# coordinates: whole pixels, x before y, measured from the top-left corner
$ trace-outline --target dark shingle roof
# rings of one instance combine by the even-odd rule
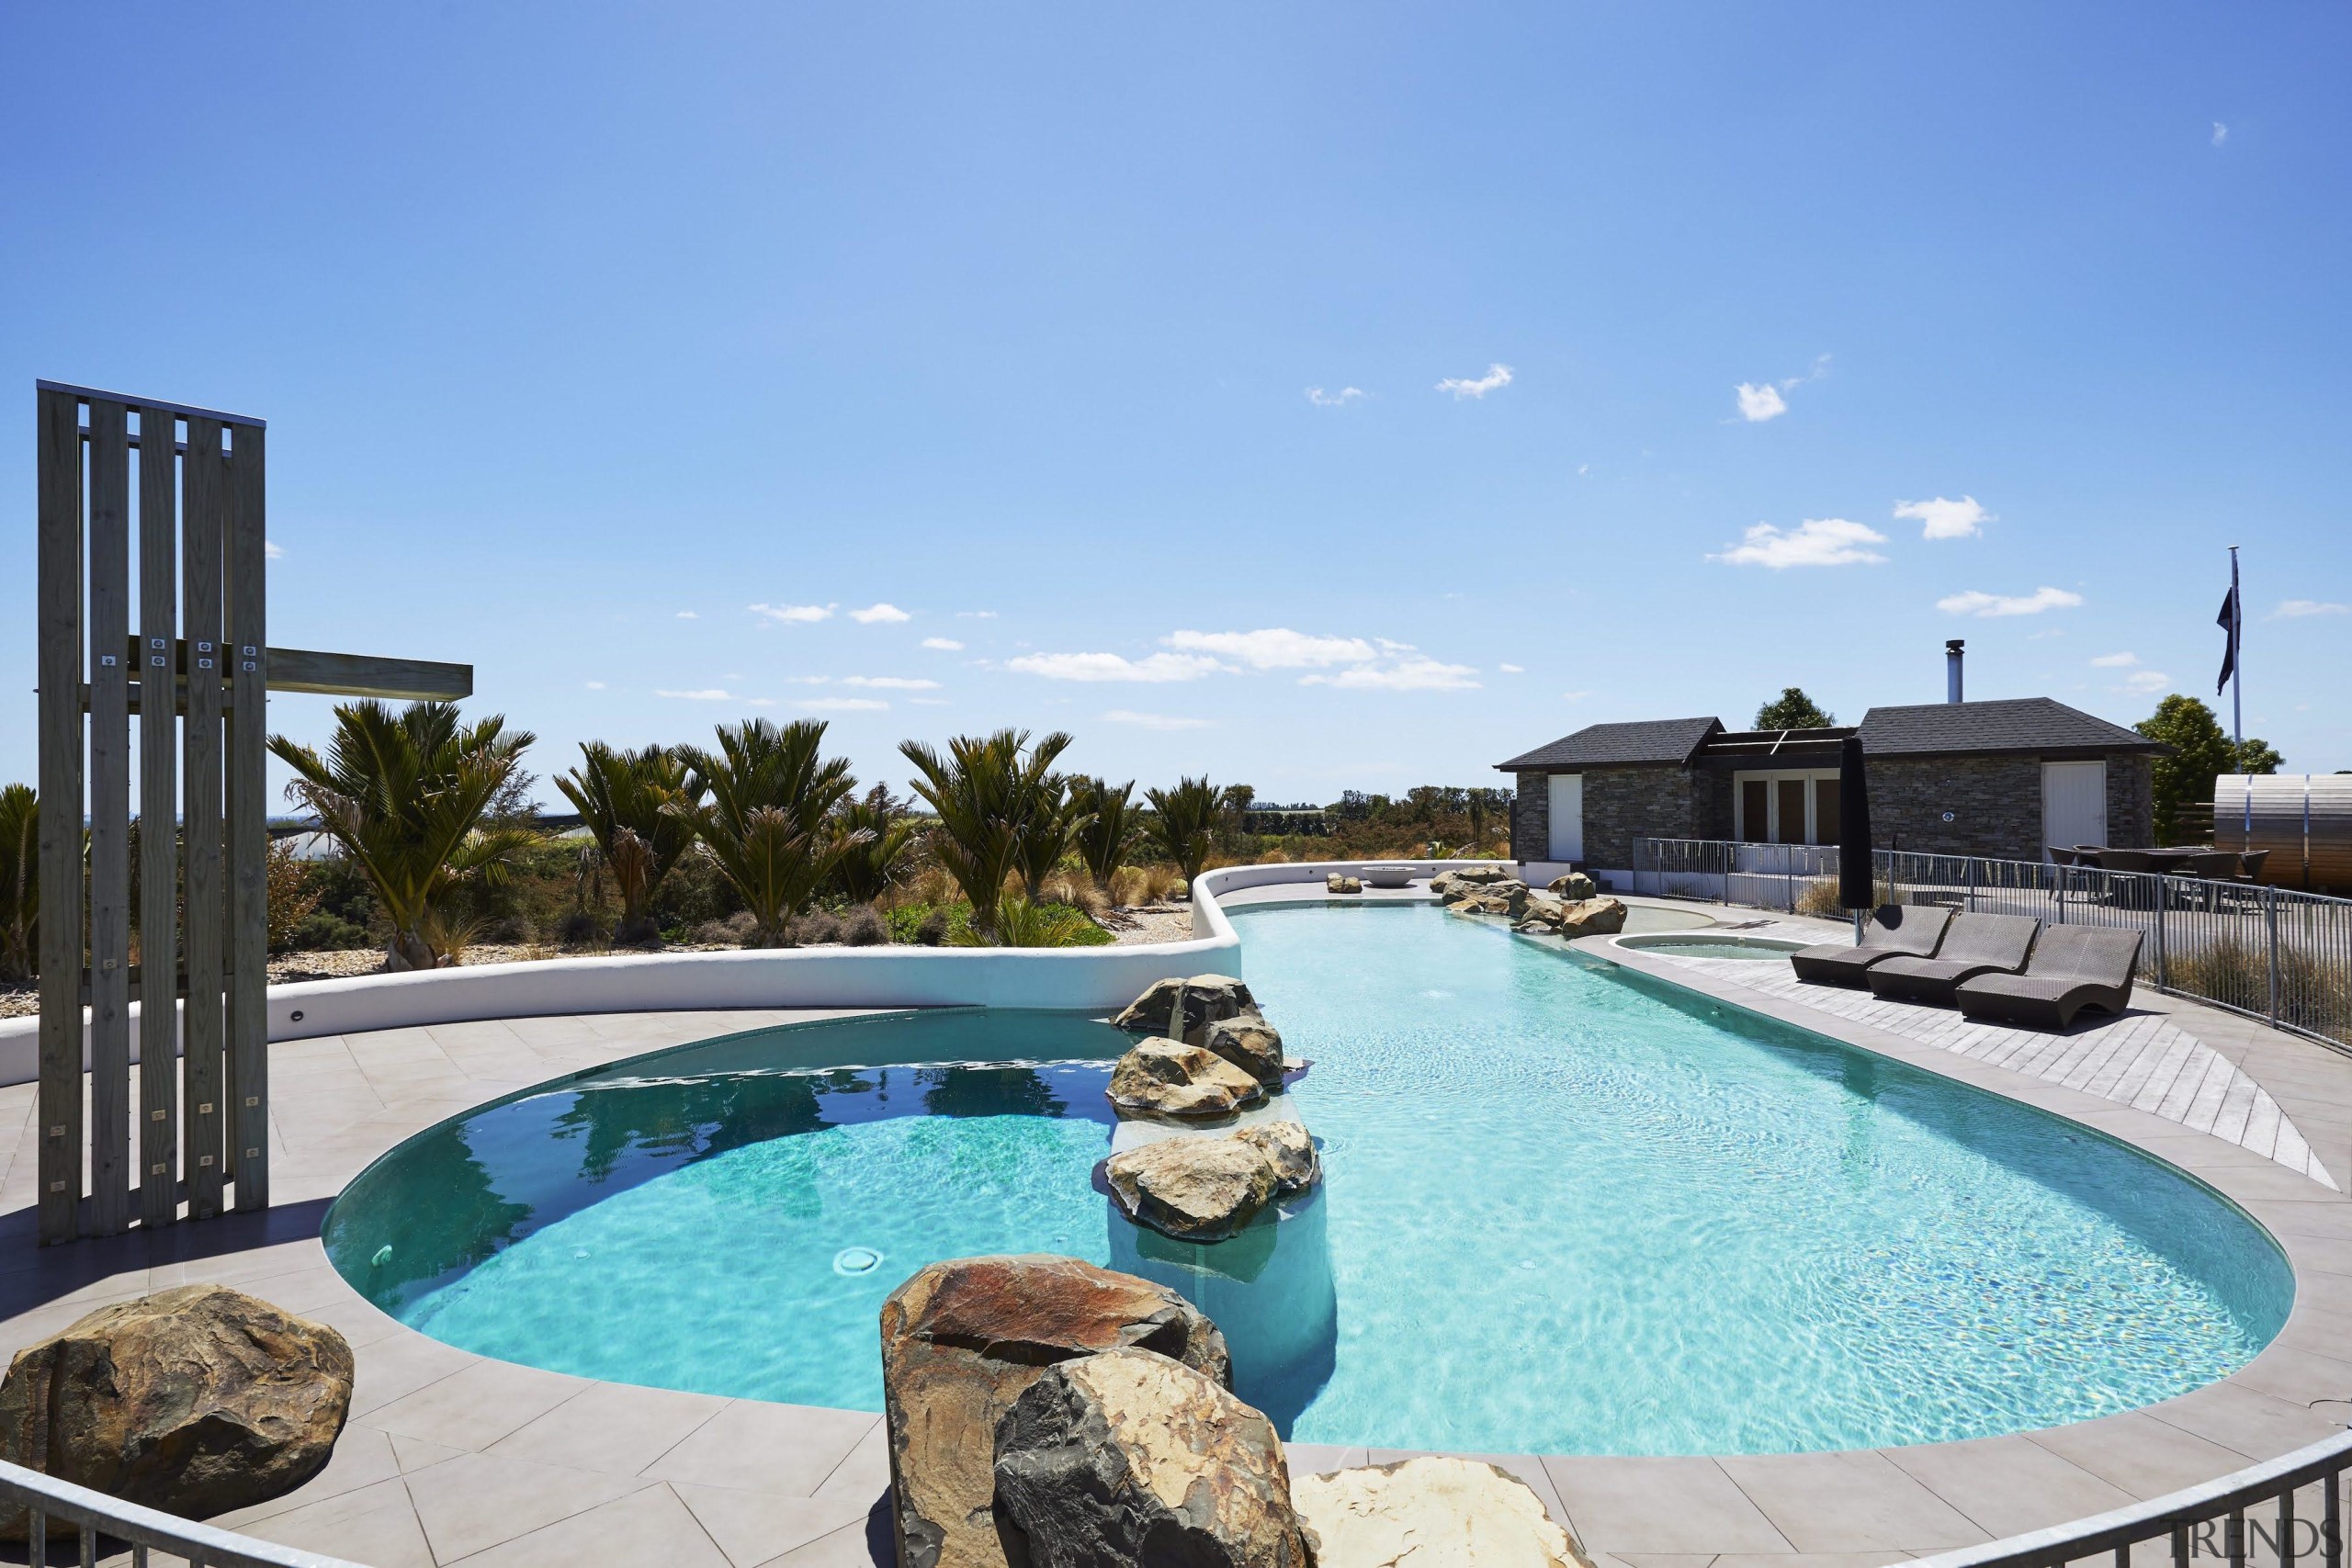
[[[1710,735],[1722,730],[1721,721],[1713,716],[1665,720],[1596,724],[1497,765],[1499,771],[1616,764],[1685,763]]]
[[[1961,753],[2082,751],[2157,751],[2163,748],[2135,732],[2045,697],[1871,708],[1859,729],[1866,753],[1880,756]]]

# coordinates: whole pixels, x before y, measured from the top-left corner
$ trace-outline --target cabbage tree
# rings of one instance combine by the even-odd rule
[[[1069,841],[1065,781],[1051,767],[1073,739],[1064,731],[1049,734],[1030,744],[1029,733],[1007,728],[986,737],[953,737],[944,754],[922,742],[904,741],[899,750],[922,774],[911,785],[939,818],[932,852],[971,904],[973,927],[986,939],[995,940],[1005,881],[1018,873],[1027,888],[1043,880]]]
[[[417,703],[397,711],[373,700],[337,705],[335,728],[325,756],[282,735],[270,738],[269,750],[296,772],[287,796],[315,814],[324,833],[366,877],[391,928],[385,965],[393,971],[433,968],[451,955],[451,934],[460,927],[451,905],[455,894],[470,884],[496,885],[514,854],[537,837],[526,828],[483,826],[484,815],[536,737],[526,731],[506,732],[502,715],[465,725],[452,703]]]
[[[582,743],[582,765],[553,781],[582,815],[605,865],[611,870],[623,907],[614,940],[625,943],[659,940],[650,908],[662,882],[695,840],[692,814],[669,808],[697,805],[704,787],[677,751],[653,744],[634,751],[614,750],[599,740]]]
[[[1177,865],[1189,882],[1198,876],[1210,853],[1224,806],[1224,794],[1205,779],[1182,778],[1175,788],[1148,790],[1147,797],[1155,814],[1147,823],[1146,837],[1162,857]]]
[[[665,809],[692,825],[706,855],[743,900],[755,923],[747,946],[789,946],[789,921],[806,908],[845,852],[866,841],[865,829],[843,829],[834,819],[835,809],[855,786],[846,759],[822,759],[823,721],[801,720],[781,728],[763,718],[718,728],[716,750],[681,747],[680,753],[708,797],[671,803]]]
[[[1135,785],[1132,780],[1114,789],[1102,778],[1082,778],[1075,782],[1071,792],[1072,805],[1083,817],[1075,832],[1075,848],[1096,886],[1105,888],[1142,833],[1141,813],[1133,799]]]

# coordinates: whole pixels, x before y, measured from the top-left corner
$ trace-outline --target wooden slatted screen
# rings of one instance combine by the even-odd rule
[[[39,1235],[45,1243],[164,1224],[218,1214],[230,1201],[245,1210],[267,1205],[265,434],[259,420],[39,383],[40,871],[41,892]],[[131,711],[138,712],[138,1093],[131,1072]],[[138,537],[136,636],[131,613],[133,527]],[[85,998],[89,1091],[84,1104]]]

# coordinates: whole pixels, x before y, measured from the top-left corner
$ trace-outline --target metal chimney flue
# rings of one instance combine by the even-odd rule
[[[1947,700],[1949,704],[1961,704],[1963,700],[1963,671],[1964,639],[1953,638],[1946,642],[1948,689]]]

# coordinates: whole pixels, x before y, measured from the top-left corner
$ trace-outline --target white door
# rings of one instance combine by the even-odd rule
[[[1583,859],[1581,774],[1553,773],[1549,776],[1549,859],[1555,863],[1579,862]]]
[[[2106,841],[2106,764],[2103,761],[2044,762],[2043,767],[2043,830],[2045,855],[2048,847],[2071,848],[2077,845],[2103,845]]]

